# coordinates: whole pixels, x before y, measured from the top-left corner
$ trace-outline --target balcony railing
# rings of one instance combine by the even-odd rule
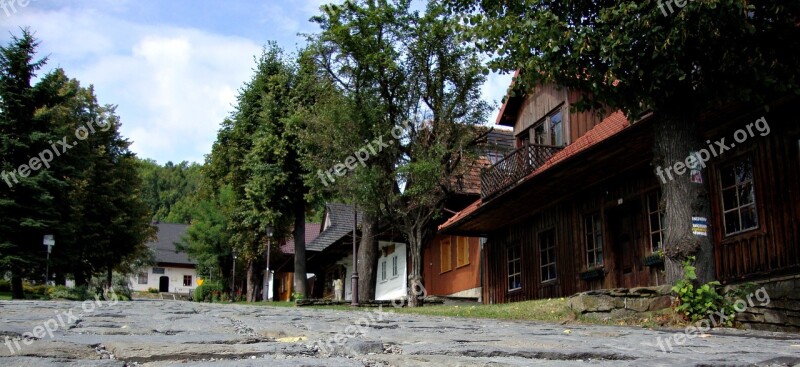
[[[563,147],[559,147],[530,144],[526,144],[507,155],[495,164],[482,172],[481,177],[481,199],[485,200],[501,193],[538,168]]]

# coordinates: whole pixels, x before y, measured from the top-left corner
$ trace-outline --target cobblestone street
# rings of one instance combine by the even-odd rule
[[[416,316],[368,311],[362,312],[209,304],[174,301],[142,301],[95,304],[72,302],[25,301],[21,302],[0,302],[0,335],[4,344],[0,352],[0,366],[159,366],[178,365],[211,366],[517,366],[544,365],[583,366],[593,365],[614,366],[783,366],[800,364],[800,335],[792,334],[725,330],[694,338],[664,354],[657,344],[677,332],[605,326],[572,325]],[[40,337],[36,340],[21,340],[23,332]]]

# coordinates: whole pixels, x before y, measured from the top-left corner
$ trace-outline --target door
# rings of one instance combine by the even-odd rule
[[[615,279],[618,287],[630,288],[640,286],[638,273],[641,269],[638,238],[636,225],[640,207],[640,203],[636,201],[608,210],[609,236],[615,262],[614,273]]]
[[[169,292],[169,277],[165,276],[161,276],[159,280],[159,292]]]

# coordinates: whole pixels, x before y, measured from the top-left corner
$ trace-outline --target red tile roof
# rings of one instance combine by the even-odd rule
[[[526,176],[520,183],[527,181],[536,176],[541,174],[551,168],[568,158],[576,155],[590,147],[620,132],[630,125],[630,123],[621,111],[617,111],[606,118],[585,134],[563,149],[555,154],[543,164],[531,173]],[[452,217],[437,229],[443,230],[455,224],[478,210],[484,203],[479,199]]]
[[[306,245],[312,241],[319,236],[321,223],[305,223],[305,241]],[[282,253],[287,254],[294,254],[294,238],[290,237],[282,244],[280,248]]]

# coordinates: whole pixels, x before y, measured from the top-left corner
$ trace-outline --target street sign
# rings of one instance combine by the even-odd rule
[[[54,236],[52,235],[45,235],[44,237],[43,244],[49,247],[50,246],[54,246],[55,244]]]
[[[204,279],[200,278],[197,279],[197,284],[198,286],[202,286],[203,282],[204,284]]]

